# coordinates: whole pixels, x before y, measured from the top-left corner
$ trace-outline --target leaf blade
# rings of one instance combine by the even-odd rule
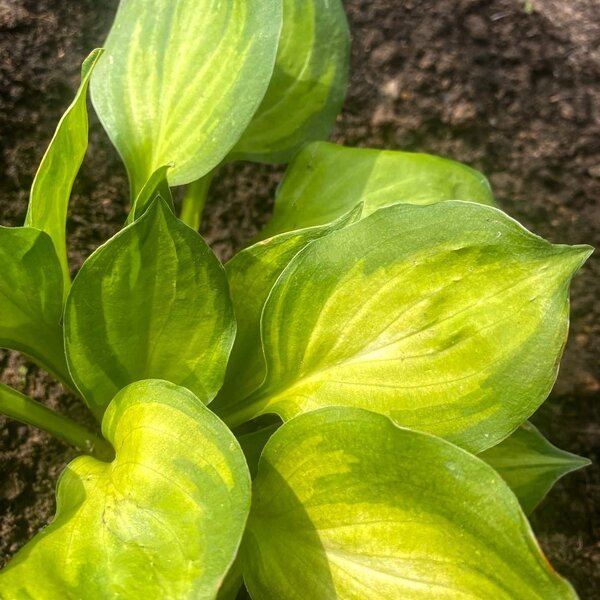
[[[249,477],[242,452],[227,428],[189,391],[166,382],[153,380],[134,383],[118,394],[105,414],[102,432],[117,450],[115,462],[104,463],[88,457],[80,457],[70,464],[61,477],[57,491],[57,514],[52,524],[19,552],[0,575],[0,584],[5,592],[19,592],[19,597],[106,598],[175,597],[214,598],[225,574],[235,558],[249,509],[250,493]]]
[[[65,285],[65,298],[70,284],[70,274],[67,256],[65,228],[68,208],[72,187],[88,147],[88,128],[87,95],[90,78],[103,52],[101,48],[92,52],[83,63],[81,74],[81,84],[72,103],[62,117],[35,176],[31,191],[25,226],[45,231],[51,238],[62,268]]]
[[[294,229],[327,223],[354,207],[359,202],[363,202],[363,216],[367,216],[376,210],[399,202],[423,205],[448,200],[467,200],[491,206],[495,205],[489,183],[483,175],[465,165],[435,156],[417,153],[345,147],[323,142],[316,142],[303,148],[290,164],[277,194],[273,217],[260,234],[261,239]]]
[[[106,54],[92,80],[92,99],[101,121],[126,164],[134,198],[155,170],[168,163],[175,163],[169,174],[170,185],[177,186],[197,180],[221,162],[246,127],[265,93],[273,70],[281,24],[281,0],[233,0],[227,3],[210,3],[201,11],[193,0],[164,3],[160,0],[131,0],[120,4],[116,19],[106,42]]]
[[[137,220],[96,251],[84,264],[74,281],[65,312],[65,337],[68,363],[76,383],[93,412],[100,416],[111,399],[123,386],[140,379],[162,378],[187,387],[206,403],[210,402],[221,385],[235,333],[235,323],[223,267],[199,235],[177,219],[163,201],[158,200]]]
[[[530,514],[543,499],[559,479],[571,472],[591,464],[589,460],[559,449],[548,441],[531,423],[525,423],[510,436],[499,444],[478,455],[498,472],[511,488],[519,500],[526,514]]]
[[[502,479],[485,463],[441,439],[395,426],[388,418],[359,409],[329,408],[303,415],[283,425],[268,442],[260,460],[247,531],[242,547],[245,581],[253,598],[296,598],[296,590],[301,588],[307,597],[322,598],[334,597],[374,599],[397,598],[575,598],[573,590],[547,563],[516,500]]]
[[[20,351],[57,377],[70,388],[75,389],[67,367],[63,343],[63,333],[61,323],[63,307],[63,275],[53,242],[47,233],[28,227],[16,228],[0,227],[0,262],[2,269],[0,280],[0,346]]]
[[[340,0],[283,0],[283,25],[273,75],[264,99],[246,130],[232,152],[232,158],[262,162],[287,162],[303,144],[328,137],[345,98],[348,75],[349,51],[349,30],[344,9]]]
[[[330,224],[323,226],[287,233],[253,245],[237,253],[225,266],[237,323],[237,333],[228,364],[224,383],[211,408],[218,414],[235,398],[243,397],[256,390],[263,381],[266,373],[266,367],[260,340],[260,319],[266,301],[274,285],[285,268],[296,255],[310,243],[356,220],[360,213],[360,207],[357,208]]]
[[[290,263],[278,281],[265,306],[262,318],[262,339],[268,375],[260,389],[220,414],[231,424],[274,411],[285,420],[321,406],[337,405],[362,407],[391,416],[398,424],[439,435],[471,451],[478,452],[505,438],[537,408],[551,390],[567,333],[568,313],[568,283],[590,252],[588,247],[554,246],[531,234],[496,209],[465,202],[445,202],[424,207],[400,204],[379,210],[366,219],[312,243]]]

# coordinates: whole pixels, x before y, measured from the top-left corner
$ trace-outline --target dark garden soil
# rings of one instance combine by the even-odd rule
[[[533,231],[555,242],[600,244],[600,1],[590,0],[346,0],[353,33],[352,79],[348,99],[333,138],[346,144],[425,151],[453,157],[487,173],[503,208]],[[57,122],[76,88],[80,61],[94,47],[102,44],[118,2],[114,0],[0,0],[0,225],[18,226],[24,221],[28,191],[37,166]],[[600,598],[600,293],[600,258],[593,256],[573,284],[571,333],[558,382],[548,402],[533,419],[550,439],[564,448],[591,458],[597,464],[562,481],[534,514],[533,526],[554,567],[572,581],[583,599]],[[18,423],[0,420],[0,565],[51,518],[54,508],[53,490],[59,472],[76,453],[59,442]],[[119,229],[126,215],[127,189],[123,168],[96,121],[92,123],[90,151],[75,187],[68,227],[74,271],[94,248]],[[282,169],[238,164],[225,168],[216,179],[202,231],[222,258],[232,255],[268,218]],[[92,418],[80,404],[38,369],[16,354],[0,351],[1,380],[62,412],[93,426]]]

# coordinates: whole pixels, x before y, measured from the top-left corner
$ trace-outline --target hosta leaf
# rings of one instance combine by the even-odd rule
[[[220,413],[231,426],[272,411],[286,420],[300,413],[331,405],[358,406],[391,416],[398,424],[440,435],[474,452],[487,449],[508,435],[538,407],[552,388],[568,328],[568,287],[571,277],[590,253],[589,247],[554,246],[535,236],[496,209],[466,202],[445,202],[424,207],[401,204],[380,210],[363,220],[311,243],[283,270],[264,307],[261,329],[267,372],[264,384],[249,397],[239,399]]]
[[[345,97],[348,73],[349,45],[349,33],[344,9],[340,0],[283,0],[283,24],[273,76],[264,99],[249,126],[233,150],[233,157],[266,162],[287,162],[305,142],[326,138],[332,129]]]
[[[61,119],[36,174],[32,187],[25,225],[44,231],[51,237],[62,268],[65,283],[71,282],[67,257],[66,240],[66,222],[68,205],[73,184],[85,155],[88,144],[88,117],[86,101],[90,77],[103,51],[99,49],[93,51],[84,62],[82,68],[81,83],[74,100]],[[64,285],[64,294],[68,293],[68,285]]]
[[[355,220],[360,215],[360,206],[355,209],[329,225],[284,234],[256,244],[241,251],[227,263],[226,268],[237,325],[237,334],[228,365],[224,384],[211,408],[218,413],[223,406],[256,390],[265,378],[265,360],[261,349],[260,334],[260,318],[266,300],[273,286],[282,272],[295,255],[311,242]]]
[[[524,510],[527,514],[531,513],[560,478],[570,472],[591,464],[589,460],[559,449],[552,444],[530,423],[526,423],[519,428],[509,437],[496,446],[480,454],[480,458],[489,463],[505,480],[517,496]]]
[[[337,218],[355,206],[359,202],[363,202],[363,216],[367,216],[379,208],[398,203],[407,203],[424,205],[446,200],[465,200],[493,206],[494,202],[488,180],[478,172],[462,164],[432,155],[405,152],[350,148],[322,142],[317,142],[307,146],[295,158],[288,168],[277,195],[273,217],[259,237],[264,238],[290,230],[327,223]]]
[[[63,333],[61,323],[63,304],[63,274],[51,238],[44,232],[31,228],[12,228],[0,227],[0,346],[17,350],[29,356],[69,386],[73,385],[67,368],[63,343]]]
[[[171,191],[168,183],[167,174],[172,165],[164,165],[154,172],[143,187],[135,200],[125,223],[129,224],[140,217],[152,204],[156,200],[160,197],[173,211],[173,200]]]
[[[57,512],[53,522],[17,554],[0,576],[0,594],[5,598],[51,600],[168,598],[214,599],[221,583],[236,554],[244,528],[250,501],[250,482],[243,455],[232,434],[190,391],[163,381],[152,380],[134,383],[118,394],[105,413],[102,427],[103,433],[117,451],[113,463],[104,463],[90,457],[81,457],[72,462],[61,476],[57,491]]]
[[[171,185],[185,184],[198,179],[218,164],[231,149],[247,126],[265,94],[272,74],[281,26],[281,0],[231,0],[227,2],[143,0],[129,0],[121,3],[113,26],[106,42],[106,53],[92,79],[92,98],[99,117],[126,164],[134,198],[155,170],[171,161],[174,165],[168,176]]]
[[[552,570],[540,551],[515,497],[499,476],[481,460],[438,438],[397,427],[386,417],[358,409],[332,408],[297,417],[275,433],[264,449],[253,491],[252,506],[242,550],[245,582],[254,600],[270,599],[329,598],[370,600],[452,598],[482,598],[498,600],[576,599],[573,589]]]
[[[98,249],[85,263],[74,281],[67,303],[65,317],[66,346],[69,365],[75,382],[94,413],[100,415],[117,391],[129,383],[140,379],[159,378],[187,387],[206,403],[212,399],[221,385],[235,332],[235,327],[224,269],[198,234],[178,220],[162,200],[154,203],[143,216]]]

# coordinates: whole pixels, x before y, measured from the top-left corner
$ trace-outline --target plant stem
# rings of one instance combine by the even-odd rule
[[[114,457],[114,451],[108,442],[70,419],[57,413],[28,397],[5,385],[0,383],[0,412],[12,418],[45,431],[67,443],[103,461],[111,461]]]
[[[214,169],[198,180],[189,184],[186,191],[183,201],[180,215],[180,219],[185,223],[197,231],[200,227],[203,210],[205,205],[209,189],[213,179],[216,169]]]

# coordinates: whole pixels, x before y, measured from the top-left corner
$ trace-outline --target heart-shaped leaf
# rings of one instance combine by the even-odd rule
[[[555,246],[533,235],[498,210],[467,202],[444,202],[424,207],[400,204],[380,210],[361,221],[311,243],[291,261],[276,282],[262,313],[261,333],[268,374],[262,386],[247,398],[240,397],[219,413],[232,427],[264,413],[274,412],[286,420],[298,414],[330,405],[355,406],[386,414],[402,425],[434,433],[476,453],[504,439],[540,405],[553,386],[568,327],[568,287],[571,277],[590,253],[589,247]]]
[[[31,228],[12,228],[0,227],[0,322],[0,346],[23,352],[70,387],[74,387],[67,367],[63,343],[63,333],[61,322],[63,307],[63,273],[51,238],[44,232]]]
[[[235,324],[224,269],[200,236],[177,219],[162,200],[158,200],[136,221],[124,229],[89,257],[75,279],[66,305],[65,326],[67,358],[73,378],[93,412],[100,416],[114,395],[127,384],[140,379],[162,378],[188,388],[206,403],[212,399],[222,383],[228,357],[235,334]]]
[[[170,185],[181,185],[198,179],[222,161],[235,144],[255,113],[266,92],[273,70],[281,27],[281,0],[230,0],[223,2],[144,0],[129,0],[121,3],[113,26],[106,42],[106,53],[92,79],[92,99],[101,121],[126,164],[134,199],[152,174],[163,165],[174,163],[169,175]]]
[[[363,202],[363,216],[367,216],[379,208],[398,203],[407,203],[424,205],[447,200],[466,200],[488,205],[495,205],[488,181],[482,174],[460,163],[427,154],[352,148],[321,142],[316,142],[305,147],[292,161],[277,194],[273,217],[259,236],[263,239],[279,233],[330,222],[347,212],[359,203]]]
[[[358,409],[328,408],[301,416],[280,427],[263,450],[254,486],[251,512],[242,548],[244,579],[253,599],[339,598],[369,600],[451,598],[482,598],[511,600],[576,599],[573,589],[552,570],[540,551],[516,499],[499,475],[481,460],[434,436],[398,428],[386,417]]]
[[[341,0],[283,0],[283,24],[274,71],[268,90],[256,114],[232,152],[232,157],[263,162],[287,162],[302,145],[308,142],[327,138],[341,109],[346,93],[349,56],[349,35],[345,12]]]
[[[64,292],[66,296],[70,279],[66,245],[66,225],[67,211],[73,184],[85,155],[88,145],[88,129],[87,92],[91,75],[103,51],[98,49],[92,52],[82,64],[81,83],[74,100],[63,116],[58,126],[36,174],[32,187],[25,225],[44,231],[51,237],[62,269],[65,283]]]
[[[7,598],[113,599],[174,598],[214,599],[238,549],[250,505],[250,479],[242,452],[229,430],[188,390],[163,381],[152,380],[134,383],[119,393],[106,411],[103,421],[103,434],[114,446],[117,456],[111,464],[88,457],[79,457],[62,474],[57,491],[57,513],[52,523],[19,552],[0,575],[1,596]]]
[[[559,449],[552,444],[529,422],[520,427],[504,441],[480,454],[480,458],[486,461],[501,475],[517,496],[525,512],[529,515],[543,499],[557,481],[566,474],[591,464],[589,460]]]

